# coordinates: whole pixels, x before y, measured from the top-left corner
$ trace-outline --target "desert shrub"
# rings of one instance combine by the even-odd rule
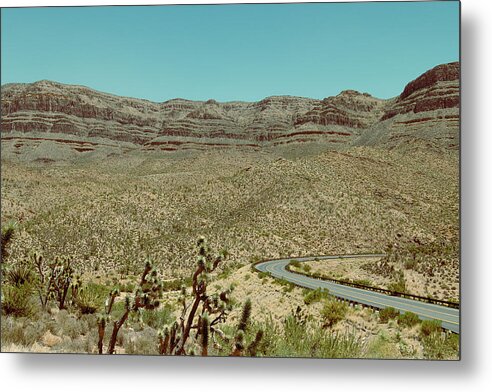
[[[324,289],[318,288],[315,290],[310,290],[308,289],[303,291],[304,297],[304,304],[309,305],[313,303],[318,302],[324,299],[328,299],[329,294],[327,289]]]
[[[152,328],[157,329],[161,328],[165,325],[170,324],[172,320],[172,313],[173,309],[169,304],[165,304],[164,306],[157,310],[146,310],[146,309],[142,311],[142,322]]]
[[[17,264],[10,266],[6,272],[6,282],[14,286],[21,286],[27,284],[32,284],[35,278],[33,272],[31,268],[23,264]]]
[[[301,266],[301,262],[300,262],[296,260],[291,260],[289,264],[289,266],[297,268],[300,268]]]
[[[381,323],[387,323],[390,319],[394,319],[400,315],[398,314],[400,314],[398,310],[392,307],[386,307],[388,308],[384,308],[379,311],[379,319]]]
[[[411,258],[406,260],[405,260],[404,264],[404,268],[407,269],[412,270],[416,269],[418,263],[416,259]]]
[[[439,332],[442,330],[442,325],[441,321],[437,320],[423,320],[421,326],[421,335],[425,337],[425,336],[429,336],[434,333]]]
[[[261,279],[265,279],[269,277],[270,275],[270,274],[266,272],[258,271],[256,270],[257,274],[258,272],[258,277]]]
[[[86,336],[78,336],[78,337],[71,339],[68,341],[64,341],[59,349],[59,351],[66,353],[85,353],[89,352],[87,338]]]
[[[98,285],[91,284],[82,287],[78,292],[77,296],[75,300],[75,304],[82,314],[93,314],[97,312],[101,307],[104,300],[104,296],[100,293],[106,291],[99,289]]]
[[[60,310],[56,316],[56,323],[57,331],[54,333],[59,336],[67,336],[73,339],[77,338],[79,336],[83,333],[83,329],[84,325],[73,315],[69,313],[65,310]]]
[[[130,293],[134,291],[135,288],[135,284],[132,282],[127,282],[125,283],[120,283],[117,285],[121,293],[122,292],[126,292]]]
[[[349,358],[360,357],[363,347],[359,339],[352,334],[335,334],[319,328],[319,326],[314,323],[294,314],[287,317],[283,324],[283,328],[272,324],[262,325],[261,328],[265,330],[264,343],[265,350],[264,355],[278,357],[299,357],[322,358]]]
[[[45,319],[41,318],[35,321],[31,321],[26,318],[15,319],[17,318],[2,318],[1,327],[2,345],[11,343],[23,346],[28,347],[35,343],[40,341],[43,334],[50,329]]]
[[[321,311],[321,315],[323,320],[323,327],[328,327],[328,328],[333,326],[340,321],[344,319],[346,314],[348,310],[348,306],[344,302],[340,302],[333,300],[325,302]]]
[[[218,274],[218,278],[221,279],[225,279],[231,275],[234,271],[241,267],[241,264],[237,262],[231,262],[233,263],[228,263],[224,265],[223,264],[222,270]]]
[[[109,286],[102,284],[92,282],[88,282],[84,287],[85,287],[99,297],[104,298],[106,298],[109,294],[112,289],[112,286]]]
[[[17,319],[9,317],[5,318],[2,315],[1,326],[1,341],[2,345],[6,345],[11,343],[15,344],[19,344],[23,341],[24,333],[24,329],[21,321],[18,321]]]
[[[302,267],[305,272],[308,273],[311,271],[311,266],[307,264],[304,264],[303,267]]]
[[[158,355],[157,337],[157,333],[155,329],[149,327],[145,327],[142,331],[137,333],[135,332],[122,334],[123,338],[123,344],[122,344],[126,354],[153,355]]]
[[[7,225],[1,228],[0,237],[1,246],[1,250],[0,255],[1,255],[1,259],[3,262],[8,255],[8,247],[14,235],[16,229],[16,225],[15,222],[9,222]]]
[[[31,296],[32,294],[32,289],[30,285],[12,286],[3,285],[2,290],[1,300],[2,314],[10,316],[21,317],[29,317],[33,313],[34,309]]]
[[[283,291],[286,292],[291,292],[295,287],[295,285],[291,282],[290,282],[285,279],[281,278],[282,279],[276,279],[273,281],[283,287]]]
[[[430,335],[426,336],[422,339],[423,348],[425,358],[442,360],[443,359],[454,359],[458,357],[459,351],[459,335],[447,332],[448,333],[436,332],[432,332]]]
[[[388,290],[402,293],[406,293],[407,292],[406,283],[402,272],[401,274],[400,272],[398,280],[387,285]]]
[[[360,285],[365,286],[373,287],[375,285],[370,280],[366,279],[355,279],[351,281],[353,282],[352,283]]]
[[[405,313],[398,315],[398,324],[403,325],[401,326],[411,327],[415,325],[420,322],[420,320],[418,316],[414,313],[410,312],[405,312]]]
[[[183,286],[187,287],[191,286],[191,279],[187,277],[188,278],[181,279],[177,279],[165,281],[163,281],[163,291],[167,292],[170,291],[179,291]]]

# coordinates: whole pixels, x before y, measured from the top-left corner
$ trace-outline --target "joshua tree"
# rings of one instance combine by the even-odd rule
[[[207,356],[211,339],[216,347],[221,348],[215,337],[219,336],[223,341],[231,341],[219,327],[221,323],[225,322],[229,313],[233,309],[230,297],[233,287],[230,287],[222,292],[209,295],[207,291],[207,286],[210,280],[210,274],[214,272],[223,260],[224,253],[213,256],[204,238],[200,237],[197,243],[198,249],[197,267],[192,278],[192,300],[188,302],[186,288],[182,288],[179,300],[182,306],[180,319],[169,326],[165,326],[158,336],[160,354],[175,355],[193,355],[194,347],[189,341],[192,331],[195,331],[193,342],[201,346],[201,354]],[[241,355],[244,349],[243,340],[251,312],[251,301],[247,300],[244,306],[234,343],[234,351],[232,355]],[[262,333],[257,337],[256,347],[261,339]],[[256,354],[256,349],[252,350]]]
[[[40,301],[43,309],[45,309],[47,304],[50,299],[55,299],[58,303],[59,309],[64,309],[67,296],[70,288],[72,287],[72,291],[76,293],[77,282],[75,288],[73,283],[74,271],[71,258],[67,257],[56,257],[54,261],[50,263],[46,262],[42,255],[35,253],[32,255],[31,262],[33,267],[37,273],[37,278],[36,285]]]
[[[163,284],[159,278],[156,270],[149,261],[147,261],[139,285],[131,299],[129,295],[125,299],[125,305],[124,312],[118,320],[114,320],[112,324],[113,326],[107,351],[108,354],[114,354],[118,333],[132,312],[137,312],[143,309],[153,310],[159,307]],[[105,329],[111,318],[110,314],[115,300],[119,293],[118,290],[112,290],[106,303],[106,312],[98,317],[98,350],[99,354],[103,354],[103,342],[105,334]]]

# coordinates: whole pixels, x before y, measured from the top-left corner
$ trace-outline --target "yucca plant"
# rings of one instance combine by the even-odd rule
[[[13,238],[15,231],[17,228],[17,226],[15,222],[9,222],[3,227],[2,227],[0,235],[1,249],[1,259],[3,262],[8,255],[8,246]]]
[[[100,295],[92,290],[88,286],[84,286],[77,290],[77,294],[75,298],[74,297],[74,302],[75,306],[79,309],[82,314],[92,314],[96,313],[99,309],[101,305],[102,299]]]
[[[1,306],[2,314],[18,317],[27,317],[31,315],[33,311],[33,308],[31,300],[32,289],[29,285],[15,286],[11,286],[3,285],[1,295]]]

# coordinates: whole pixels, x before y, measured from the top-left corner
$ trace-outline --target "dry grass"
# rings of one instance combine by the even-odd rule
[[[15,264],[24,261],[35,249],[49,259],[66,254],[72,256],[84,280],[109,288],[118,283],[132,284],[145,259],[150,256],[167,280],[188,278],[195,262],[194,243],[199,234],[206,236],[213,249],[226,249],[229,255],[221,276],[210,286],[224,287],[233,281],[237,286],[233,296],[239,304],[248,296],[253,302],[253,319],[261,323],[271,316],[278,325],[299,306],[314,320],[319,320],[323,303],[304,305],[302,289],[281,286],[269,278],[262,279],[248,267],[252,261],[269,258],[314,254],[334,254],[384,251],[391,244],[399,244],[391,259],[374,270],[362,268],[361,264],[351,264],[348,269],[335,261],[333,273],[355,278],[366,278],[385,286],[392,278],[383,272],[389,263],[404,273],[409,289],[416,294],[427,293],[440,297],[453,297],[457,294],[458,225],[458,153],[417,151],[411,154],[372,148],[354,148],[344,151],[326,151],[321,153],[277,151],[248,152],[238,151],[209,151],[197,154],[155,155],[141,154],[73,165],[23,165],[2,161],[2,223],[14,219],[20,225],[10,248],[9,263]],[[93,352],[95,341],[93,320],[79,330],[77,325],[79,315],[61,313],[56,319],[42,319],[47,328],[37,328],[63,339],[50,347],[43,344],[42,335],[32,338],[15,336],[15,331],[39,320],[16,319],[5,328],[12,330],[12,337],[2,335],[2,345],[11,348],[62,351]],[[368,348],[383,327],[371,311],[350,308],[345,319],[333,327],[334,331],[353,331]],[[123,334],[118,350],[151,352],[152,331],[137,330],[138,340],[130,330]],[[406,255],[416,243],[437,244],[428,255],[418,252],[415,265],[405,269]],[[399,351],[403,357],[422,357],[422,348],[414,350],[399,341],[390,339],[392,345],[403,345]],[[165,302],[174,305],[176,294],[168,291]],[[231,323],[237,318],[238,310],[234,310]]]

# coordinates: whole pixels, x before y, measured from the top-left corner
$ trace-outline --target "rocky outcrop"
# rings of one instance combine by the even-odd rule
[[[48,81],[41,81],[30,84],[9,84],[2,86],[1,111],[2,152],[6,152],[8,156],[20,156],[41,146],[43,151],[53,151],[58,147],[63,149],[63,158],[71,153],[78,155],[98,152],[104,155],[134,150],[155,151],[172,151],[188,149],[227,148],[243,148],[256,149],[287,144],[312,142],[329,144],[334,147],[354,144],[379,144],[392,146],[410,139],[426,139],[447,146],[456,146],[459,120],[459,63],[451,63],[435,67],[408,84],[400,96],[389,100],[378,99],[366,93],[348,90],[322,100],[288,96],[272,96],[257,102],[239,102],[195,101],[175,99],[159,103],[107,94],[86,87],[69,85]]]
[[[457,149],[459,145],[460,91],[460,66],[458,62],[438,65],[407,84],[402,93],[397,97],[387,102],[384,109],[384,113],[379,121],[374,123],[356,142],[356,144],[384,145],[392,147],[417,143],[432,146],[452,148]]]
[[[450,109],[459,107],[459,75],[460,77],[459,63],[453,63],[440,65],[428,71],[407,85],[401,95],[386,110],[382,118],[384,120],[391,118],[399,114],[412,113],[418,113],[432,111],[439,109]]]
[[[363,129],[367,128],[379,119],[385,101],[380,99],[374,98],[365,92],[364,94],[353,90],[345,90],[336,96],[327,98],[316,104],[313,109],[295,119],[295,126],[311,123],[324,126],[333,125],[355,129]]]

